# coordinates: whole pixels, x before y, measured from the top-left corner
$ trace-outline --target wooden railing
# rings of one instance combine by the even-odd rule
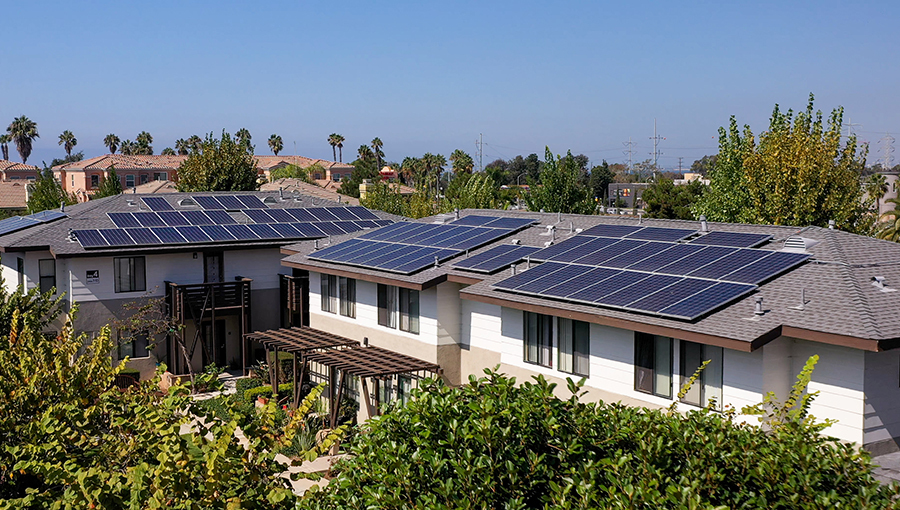
[[[185,322],[210,317],[213,312],[222,312],[230,310],[237,310],[249,306],[252,279],[242,278],[233,282],[193,284],[179,284],[171,282],[166,282],[166,299],[169,315],[178,322]]]

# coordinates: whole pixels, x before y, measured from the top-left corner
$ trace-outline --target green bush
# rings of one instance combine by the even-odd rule
[[[241,395],[241,396],[249,389],[258,387],[264,384],[263,380],[256,378],[252,378],[246,377],[237,379],[236,384],[236,394]]]
[[[254,387],[247,390],[243,393],[243,400],[249,402],[254,402],[259,396],[263,396],[267,398],[272,398],[272,388],[268,385],[261,385],[263,386]],[[278,386],[278,401],[290,395],[292,388],[292,384],[286,383]]]
[[[488,377],[451,389],[438,380],[426,381],[406,405],[367,422],[353,441],[350,457],[337,465],[338,474],[322,492],[311,494],[300,505],[309,509],[372,508],[392,509],[525,508],[807,508],[884,508],[897,506],[900,486],[881,486],[872,476],[869,455],[817,433],[823,429],[804,414],[809,402],[792,394],[785,404],[793,404],[800,411],[792,415],[768,411],[769,416],[786,418],[767,431],[757,426],[737,422],[733,411],[721,413],[706,408],[681,414],[673,410],[652,410],[612,404],[580,402],[580,385],[568,381],[572,396],[567,401],[554,397],[554,385],[541,378],[518,385],[514,379],[487,370]]]

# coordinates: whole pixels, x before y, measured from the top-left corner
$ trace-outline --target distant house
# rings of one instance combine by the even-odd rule
[[[0,180],[4,181],[23,180],[35,180],[41,171],[36,166],[5,160],[0,160]]]
[[[178,191],[175,183],[167,180],[159,180],[157,181],[153,181],[138,185],[134,187],[124,189],[124,193],[137,194],[148,194],[171,193],[177,193]]]
[[[27,189],[27,181],[16,180],[0,182],[0,211],[17,213],[25,210],[27,206],[27,198],[28,194]]]
[[[268,180],[270,180],[271,172],[276,169],[292,165],[302,168],[308,168],[314,165],[322,167],[323,173],[315,173],[309,177],[315,181],[323,181],[320,186],[325,187],[326,182],[340,182],[350,176],[355,168],[351,165],[337,162],[318,159],[308,158],[301,156],[256,156],[258,172]]]
[[[353,197],[343,195],[332,189],[324,188],[316,184],[309,183],[298,178],[285,178],[265,183],[260,186],[260,191],[278,191],[285,195],[302,194],[352,205],[359,205],[359,200]]]

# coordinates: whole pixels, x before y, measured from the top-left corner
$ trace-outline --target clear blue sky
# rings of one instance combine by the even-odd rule
[[[816,94],[816,106],[826,112],[841,104],[864,140],[871,141],[870,163],[880,158],[879,140],[885,132],[900,133],[900,110],[897,23],[900,19],[900,1],[873,1],[857,4],[824,0],[807,2],[531,2],[306,2],[158,1],[148,2],[17,2],[4,7],[0,123],[24,114],[38,123],[41,136],[29,161],[38,164],[64,154],[56,139],[65,128],[74,132],[87,158],[103,153],[102,138],[110,132],[131,140],[142,129],[152,133],[157,153],[180,137],[245,127],[251,131],[258,154],[271,154],[265,142],[272,132],[282,135],[287,152],[329,159],[328,133],[345,135],[344,161],[353,160],[358,146],[380,136],[388,161],[430,152],[447,155],[457,147],[474,155],[476,137],[484,133],[484,161],[543,151],[585,153],[593,161],[624,161],[622,141],[635,140],[635,160],[649,159],[655,117],[663,140],[661,164],[668,169],[717,151],[716,130],[733,115],[757,132],[765,127],[774,104],[801,110],[810,91]]]

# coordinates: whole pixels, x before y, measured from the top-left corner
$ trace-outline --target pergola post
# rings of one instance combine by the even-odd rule
[[[335,392],[331,391],[332,397],[332,403],[331,429],[337,428],[337,421],[342,400],[346,371],[342,370],[341,371],[339,379],[337,395],[335,400]]]
[[[275,397],[277,402],[278,387],[277,389],[278,381],[278,348],[274,346],[273,352],[273,356],[274,360],[270,364],[270,380],[272,388],[272,392]]]
[[[292,394],[293,397],[291,407],[293,409],[297,409],[298,405],[298,396],[299,392],[298,389],[298,372],[299,368],[298,359],[298,354],[296,351],[293,353],[292,366],[293,383]]]
[[[360,378],[366,407],[367,414],[367,418],[375,416],[377,412],[377,406],[373,406],[372,397],[368,390],[367,378],[363,377]],[[378,381],[375,378],[374,383],[374,387],[377,388]]]
[[[302,361],[300,369],[299,385],[295,385],[294,402],[295,400],[295,410],[299,404],[300,396],[303,382],[305,378],[307,370],[308,362],[304,354]]]

